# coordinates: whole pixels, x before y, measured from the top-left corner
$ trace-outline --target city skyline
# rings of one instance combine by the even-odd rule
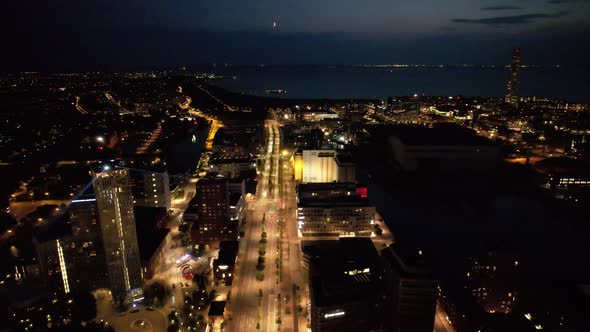
[[[11,2],[0,12],[0,44],[6,46],[0,56],[0,322],[0,332],[483,332],[590,331],[590,261],[583,257],[590,249],[590,36],[590,0],[363,0],[215,0],[112,0],[90,1],[59,0],[35,3]]]
[[[3,28],[14,33],[3,35],[3,43],[12,47],[2,63],[2,70],[88,70],[121,69],[139,66],[174,66],[204,63],[275,64],[471,63],[480,64],[498,63],[496,59],[518,46],[528,49],[522,63],[535,64],[587,64],[589,27],[586,20],[590,7],[587,1],[559,1],[531,0],[524,2],[508,1],[498,2],[492,1],[476,2],[456,0],[449,4],[429,0],[423,3],[373,0],[359,7],[351,0],[337,6],[333,1],[288,3],[264,1],[251,6],[236,1],[147,3],[106,1],[101,3],[77,2],[67,0],[54,4],[39,4],[32,8],[13,3],[4,11]],[[44,49],[44,57],[33,56]]]

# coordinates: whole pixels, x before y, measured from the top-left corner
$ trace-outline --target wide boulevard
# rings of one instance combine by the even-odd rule
[[[265,146],[261,166],[259,170],[256,200],[251,203],[244,229],[245,237],[241,239],[236,277],[232,286],[231,320],[227,322],[226,331],[306,331],[306,321],[304,316],[307,299],[304,290],[302,297],[296,289],[305,289],[302,284],[302,274],[300,268],[299,246],[295,218],[295,190],[293,182],[291,166],[287,157],[289,152],[281,150],[281,134],[279,124],[273,120],[266,120],[265,125]],[[257,280],[257,262],[259,255],[261,235],[264,230],[267,234],[264,276],[263,281]],[[299,313],[298,306],[301,302],[304,309]]]

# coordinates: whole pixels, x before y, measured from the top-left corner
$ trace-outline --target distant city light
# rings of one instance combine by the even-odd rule
[[[104,170],[102,171],[109,171],[111,169],[110,165],[104,165],[102,169]]]
[[[104,137],[100,136],[97,136],[96,139],[98,142],[103,143],[104,141]]]

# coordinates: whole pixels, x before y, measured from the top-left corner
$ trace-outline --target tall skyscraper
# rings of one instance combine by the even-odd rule
[[[94,172],[94,187],[107,268],[111,292],[115,303],[127,300],[134,301],[141,299],[143,295],[142,288],[142,277],[133,205],[132,189],[130,183],[129,170],[124,168],[112,168],[108,165],[104,165]]]
[[[518,104],[518,100],[519,72],[521,66],[520,49],[515,47],[512,54],[512,61],[510,67],[509,74],[509,78],[507,84],[507,89],[505,98],[505,102],[517,106]]]

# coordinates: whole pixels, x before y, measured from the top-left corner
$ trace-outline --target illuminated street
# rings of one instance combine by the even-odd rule
[[[239,254],[237,276],[233,287],[234,301],[232,307],[232,319],[228,325],[228,329],[232,331],[243,331],[246,327],[254,329],[259,322],[261,331],[277,331],[277,320],[280,316],[282,323],[282,330],[298,330],[298,326],[293,327],[293,320],[283,316],[279,310],[284,303],[277,298],[280,293],[283,298],[288,294],[291,299],[292,282],[299,279],[292,276],[292,266],[298,266],[296,255],[293,264],[290,259],[284,262],[288,264],[282,265],[282,278],[278,277],[276,266],[279,236],[279,220],[285,219],[285,224],[294,226],[294,189],[290,176],[284,176],[282,171],[289,172],[287,160],[281,157],[280,142],[281,136],[277,122],[269,119],[265,122],[266,132],[266,150],[258,181],[257,198],[248,214],[248,222],[245,229],[246,235],[241,241]],[[268,242],[266,246],[264,281],[256,281],[256,265],[263,217],[265,230],[268,234]],[[286,232],[289,236],[294,235],[288,242],[293,243],[297,242],[295,229]],[[258,307],[258,290],[262,290],[263,296]],[[297,252],[297,250],[282,248],[284,258],[286,252]],[[291,314],[296,310],[290,309]],[[291,219],[291,223],[286,222]]]
[[[441,306],[437,305],[436,308],[435,318],[434,323],[434,331],[437,332],[454,332],[456,331],[451,324]]]

